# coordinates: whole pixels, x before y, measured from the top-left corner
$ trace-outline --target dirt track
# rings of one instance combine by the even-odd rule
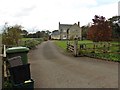
[[[118,63],[106,61],[100,60],[95,59],[86,57],[77,57],[67,56],[60,52],[58,48],[54,45],[52,41],[47,41],[45,42],[44,42],[35,49],[30,51],[29,54],[29,61],[31,64],[31,68],[32,78],[34,79],[35,83],[35,88],[117,88],[118,86]]]

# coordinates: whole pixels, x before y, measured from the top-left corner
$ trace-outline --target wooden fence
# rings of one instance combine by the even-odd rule
[[[75,39],[74,43],[71,44],[70,42],[67,42],[67,50],[72,52],[74,56],[78,56],[78,41],[76,40]]]
[[[86,43],[78,44],[78,42],[76,39],[73,43],[67,42],[67,50],[72,52],[74,56],[85,56],[97,58],[106,59],[111,59],[115,61],[118,61],[120,58],[120,51],[119,48],[120,50],[120,45],[118,44],[112,44],[107,42],[101,43],[102,42],[90,43]]]
[[[0,56],[2,57],[2,62],[1,60],[2,66],[2,89],[4,85],[4,81],[7,76],[6,71],[6,65],[5,61],[6,57],[6,46],[5,45],[1,45],[2,52]]]
[[[116,53],[114,52],[120,53],[118,52],[119,48],[119,43],[118,45],[114,44],[109,44],[111,43],[107,44],[102,44],[102,45],[99,43],[94,44],[92,43],[88,43],[86,44],[79,44],[79,49],[82,50],[87,50],[99,52],[106,53]],[[115,48],[117,49],[113,51],[111,48],[112,48],[116,49]]]
[[[78,50],[79,54],[77,55],[80,55],[92,57],[96,58],[105,59],[109,60],[118,61],[120,60],[120,53],[119,46],[120,48],[119,44],[114,44],[106,43],[102,44],[104,43],[94,43],[96,44],[92,43],[87,43],[89,44],[81,44],[77,45],[79,46]]]
[[[74,45],[70,44],[67,44],[67,50],[72,51],[70,52],[74,52]]]
[[[9,76],[7,67],[6,66],[6,49],[11,47],[15,47],[15,45],[8,45],[10,46],[6,45],[1,45],[2,51],[2,53],[0,55],[2,58],[2,88],[4,88],[4,82],[8,80],[9,80]]]
[[[2,90],[2,55],[3,57],[2,52],[2,45],[0,43],[0,90]]]

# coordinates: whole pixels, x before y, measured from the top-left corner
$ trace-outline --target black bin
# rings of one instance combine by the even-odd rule
[[[33,88],[34,84],[34,82],[31,78],[30,69],[30,64],[23,64],[25,65],[21,65],[14,67],[10,67],[9,69],[11,78],[11,82],[12,82],[14,88]],[[26,81],[31,81],[26,83],[25,84]]]
[[[24,83],[24,81],[31,79],[30,70],[30,64],[23,64],[25,65],[21,65],[14,67],[10,67],[9,69],[11,77],[11,81],[12,79],[15,84]]]
[[[31,79],[30,78],[30,82],[26,83],[14,84],[13,85],[13,90],[17,90],[15,89],[19,90],[17,89],[24,90],[34,90],[34,81]]]

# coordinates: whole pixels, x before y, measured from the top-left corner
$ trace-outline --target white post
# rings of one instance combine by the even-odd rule
[[[3,57],[6,57],[6,45],[4,45],[4,48]]]

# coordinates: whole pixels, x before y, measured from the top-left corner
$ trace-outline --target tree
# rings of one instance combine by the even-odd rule
[[[51,33],[49,30],[46,30],[47,35],[49,36]]]
[[[95,28],[92,24],[91,28],[90,26],[87,33],[87,38],[94,41],[93,38],[94,40]]]
[[[36,36],[37,38],[41,38],[41,32],[39,30],[37,33],[36,31]]]
[[[51,34],[50,36],[51,33],[48,29],[46,32],[46,37],[47,39],[51,39]]]
[[[83,26],[81,27],[82,31],[82,39],[86,39],[87,37],[87,33],[89,26]]]
[[[18,45],[19,43],[20,38],[21,40],[21,35],[22,29],[21,31],[22,27],[23,26],[18,25],[14,25],[14,26],[5,27],[3,32],[2,35],[2,43],[6,45]]]
[[[28,34],[27,30],[22,30],[22,35],[25,39],[26,38]]]
[[[46,31],[37,31],[36,33],[30,34],[27,35],[28,38],[44,38],[48,39],[49,37],[51,32],[48,30]]]
[[[95,41],[93,42],[104,41],[110,41],[111,39],[112,34],[112,30],[110,24],[105,18],[106,17],[95,15],[94,18],[93,20],[92,18],[93,24],[89,29],[87,35],[88,39]]]
[[[115,39],[119,39],[120,37],[120,26],[117,24],[120,23],[120,16],[113,16],[113,17],[108,19],[111,25],[112,29],[112,37]]]

